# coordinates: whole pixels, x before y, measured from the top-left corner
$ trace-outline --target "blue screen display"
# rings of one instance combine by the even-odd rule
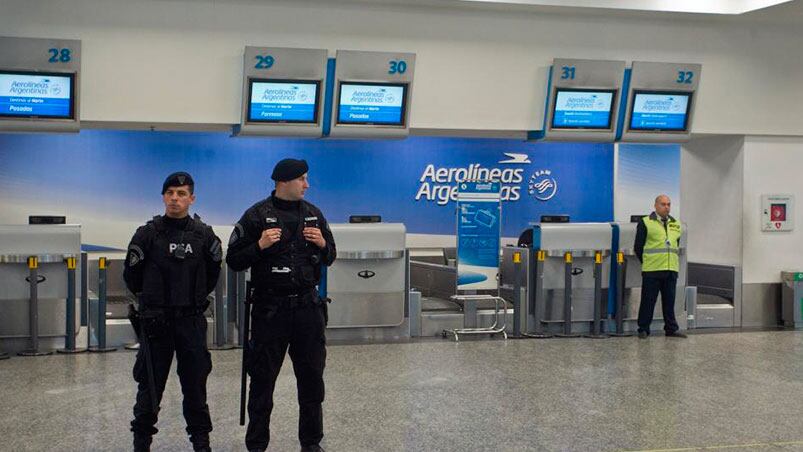
[[[629,129],[634,130],[667,131],[686,131],[688,127],[688,114],[691,103],[691,92],[644,92],[636,91],[632,102]]]
[[[340,83],[340,89],[337,122],[348,124],[404,125],[406,84],[352,83]]]
[[[558,89],[556,93],[552,121],[552,128],[571,129],[611,129],[611,124],[613,101],[617,90],[591,90],[569,89]]]
[[[318,102],[320,82],[316,81],[257,80],[250,80],[250,93],[248,109],[248,122],[280,122],[303,123],[317,123]]]
[[[74,119],[73,94],[73,74],[67,74],[6,72],[0,72],[0,116],[11,117],[40,118],[57,118]]]

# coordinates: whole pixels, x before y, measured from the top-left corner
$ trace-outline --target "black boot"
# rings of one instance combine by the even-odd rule
[[[191,435],[190,440],[193,446],[193,450],[199,452],[211,452],[210,443],[208,434],[202,434],[198,435]]]
[[[135,434],[133,444],[134,448],[134,452],[150,452],[150,447],[152,440],[152,436],[141,435]]]
[[[301,452],[325,452],[324,449],[317,444],[313,445],[302,446],[301,448]]]

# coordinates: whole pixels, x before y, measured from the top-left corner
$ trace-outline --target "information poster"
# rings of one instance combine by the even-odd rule
[[[457,252],[458,290],[498,289],[497,275],[499,270],[501,207],[501,184],[497,182],[465,182],[459,183],[457,199]]]

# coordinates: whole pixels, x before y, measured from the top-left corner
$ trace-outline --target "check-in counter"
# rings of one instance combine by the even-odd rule
[[[541,277],[535,281],[534,305],[535,317],[545,324],[545,332],[566,335],[588,331],[594,318],[595,304],[598,310],[608,288],[612,241],[612,229],[610,223],[571,223],[567,224],[536,224],[533,230],[533,249],[537,257],[540,251],[541,259],[536,258],[537,265],[542,265]]]
[[[332,224],[331,228],[337,247],[337,258],[332,266],[328,268],[326,280],[327,295],[332,301],[329,307],[329,329],[397,327],[402,324],[407,316],[405,308],[407,279],[407,264],[405,243],[406,227],[399,223],[358,223],[356,224]]]
[[[7,352],[16,352],[28,349],[30,338],[30,288],[27,258],[33,256],[37,257],[38,263],[37,274],[38,330],[39,344],[44,351],[63,347],[66,331],[67,267],[65,260],[69,257],[79,258],[80,254],[80,225],[0,225],[0,300],[0,350]],[[80,280],[80,265],[76,270],[76,279]],[[76,315],[76,329],[80,326]]]

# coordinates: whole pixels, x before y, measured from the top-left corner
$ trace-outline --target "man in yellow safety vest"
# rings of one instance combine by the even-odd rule
[[[674,310],[676,286],[679,269],[679,252],[682,229],[681,223],[670,215],[671,199],[665,195],[659,195],[655,201],[655,211],[638,223],[634,249],[637,256],[642,263],[642,289],[638,320],[638,337],[645,340],[650,334],[650,326],[659,292],[661,294],[665,333],[667,337],[686,338],[686,334],[680,333]]]

